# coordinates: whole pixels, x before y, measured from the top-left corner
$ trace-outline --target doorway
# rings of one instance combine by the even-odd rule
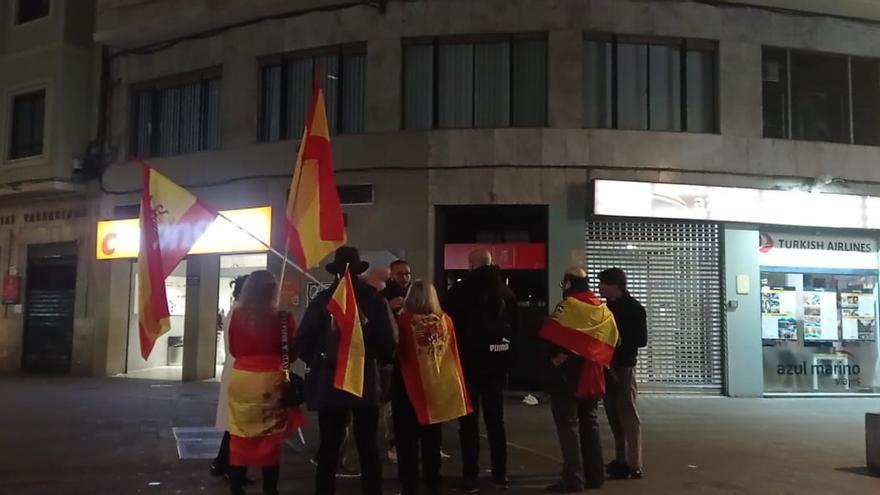
[[[70,372],[73,343],[73,332],[77,268],[77,245],[73,242],[67,243],[37,244],[28,246],[28,258],[26,276],[25,309],[22,367],[25,372],[37,372],[65,374]]]

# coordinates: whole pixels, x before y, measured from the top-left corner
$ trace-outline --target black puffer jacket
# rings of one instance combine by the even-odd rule
[[[506,323],[510,328],[511,337],[516,335],[517,323],[517,302],[515,294],[503,281],[500,269],[496,266],[484,266],[472,271],[462,281],[452,288],[447,299],[446,310],[453,319],[463,368],[466,375],[483,374],[505,374],[509,365],[509,353],[490,352],[485,336],[488,327]]]
[[[366,354],[364,373],[364,389],[362,399],[334,388],[338,332],[331,332],[331,319],[327,307],[338,282],[318,295],[309,305],[298,328],[295,346],[297,354],[310,368],[306,376],[305,392],[307,404],[310,410],[318,410],[331,407],[380,404],[380,366],[391,363],[396,344],[394,338],[394,323],[387,301],[372,287],[357,278],[352,279],[361,316]]]

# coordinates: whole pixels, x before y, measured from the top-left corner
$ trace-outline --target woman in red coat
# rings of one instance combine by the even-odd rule
[[[258,466],[262,468],[264,495],[276,495],[282,443],[285,437],[303,424],[303,416],[299,408],[282,408],[280,404],[281,392],[285,378],[282,367],[283,341],[286,337],[289,349],[295,334],[295,322],[288,313],[278,311],[276,305],[278,286],[274,276],[269,271],[256,271],[249,276],[242,291],[240,302],[232,316],[229,326],[229,347],[235,362],[229,383],[229,412],[231,491],[232,495],[242,495],[246,466]]]

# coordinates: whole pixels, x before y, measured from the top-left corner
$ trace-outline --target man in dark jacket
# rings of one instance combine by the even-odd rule
[[[412,275],[411,268],[408,262],[399,258],[390,265],[390,277],[386,284],[385,288],[382,292],[395,314],[402,312],[405,298],[412,281]]]
[[[366,262],[361,261],[357,249],[352,247],[341,247],[336,252],[334,261],[326,266],[328,273],[341,277],[348,265],[351,272],[353,285],[362,323],[365,351],[363,398],[334,388],[337,350],[339,342],[338,333],[333,327],[327,306],[338,283],[321,292],[309,305],[298,329],[296,340],[296,353],[309,367],[306,377],[306,398],[309,409],[318,411],[320,438],[316,476],[316,494],[321,495],[333,495],[335,491],[335,478],[341,445],[351,415],[361,468],[363,493],[367,495],[381,495],[382,475],[377,443],[380,397],[379,365],[391,362],[395,346],[393,325],[387,303],[375,289],[358,278],[369,267]]]
[[[642,479],[642,452],[640,419],[637,408],[638,389],[636,384],[635,369],[637,363],[638,349],[647,346],[647,325],[645,308],[627,291],[627,281],[625,272],[618,268],[611,268],[599,273],[599,287],[601,295],[608,301],[608,306],[615,318],[620,333],[620,345],[615,351],[611,367],[608,373],[607,390],[604,402],[607,416],[615,439],[616,458],[606,467],[610,476],[617,479]]]
[[[508,488],[506,434],[503,416],[503,391],[506,381],[510,340],[515,328],[517,305],[515,296],[502,279],[500,269],[492,264],[491,254],[486,249],[478,249],[470,254],[470,274],[453,288],[449,295],[447,309],[454,321],[462,365],[474,412],[459,420],[463,475],[459,488],[466,493],[478,493],[480,439],[479,434],[479,410],[482,405],[489,442],[493,482],[497,488],[504,489]]]

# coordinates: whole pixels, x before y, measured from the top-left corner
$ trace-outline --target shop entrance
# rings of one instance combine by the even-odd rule
[[[165,281],[165,286],[170,316],[171,330],[156,340],[153,350],[147,360],[142,359],[140,345],[138,319],[139,315],[138,304],[138,262],[132,263],[131,292],[128,339],[127,368],[127,377],[180,381],[182,377],[182,370],[184,342],[184,326],[186,310],[186,277],[187,263],[184,259]]]
[[[511,342],[512,365],[509,379],[511,388],[534,390],[542,388],[542,365],[540,353],[535,352],[538,329],[547,315],[548,283],[547,267],[548,207],[543,205],[469,205],[465,206],[438,206],[436,211],[437,241],[435,266],[437,286],[442,301],[451,287],[468,274],[467,254],[476,247],[486,247],[492,252],[506,282],[517,296],[518,312],[517,330]]]
[[[72,352],[77,264],[77,247],[75,243],[55,243],[28,246],[28,261],[26,277],[26,302],[22,370],[32,372],[68,373],[70,369]]]
[[[216,360],[218,368],[216,376],[220,376],[222,366],[226,358],[225,332],[229,329],[225,327],[232,304],[233,282],[238,277],[246,275],[258,270],[265,270],[267,266],[267,254],[245,254],[225,255],[220,257],[220,270],[218,312],[218,326]]]
[[[599,272],[610,267],[619,267],[627,273],[630,293],[646,307],[648,322],[648,346],[640,351],[637,372],[637,380],[646,389],[721,393],[723,384],[722,285],[720,246],[720,227],[716,224],[663,223],[647,223],[616,221],[593,221],[587,223],[585,247],[588,273],[595,288]]]

